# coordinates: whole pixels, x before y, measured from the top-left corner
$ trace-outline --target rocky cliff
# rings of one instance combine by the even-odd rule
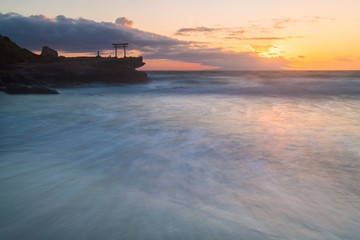
[[[31,62],[35,62],[40,60],[39,56],[24,48],[19,47],[18,45],[11,41],[8,37],[0,35],[0,66],[3,65]]]
[[[142,57],[113,58],[91,57],[78,57],[72,58],[58,57],[58,53],[54,50],[48,47],[43,48],[41,55],[37,55],[26,49],[20,47],[13,42],[8,37],[0,36],[0,83],[4,89],[17,84],[28,86],[49,86],[53,87],[72,86],[81,84],[98,83],[141,83],[149,80],[145,72],[136,71],[135,69],[144,65]]]

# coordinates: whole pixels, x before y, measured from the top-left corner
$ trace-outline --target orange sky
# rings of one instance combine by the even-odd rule
[[[189,1],[191,0],[175,1],[156,0],[150,1],[120,2],[113,0],[105,0],[101,2],[89,2],[84,0],[55,2],[36,0],[30,1],[20,0],[18,1],[5,1],[2,5],[2,13],[15,12],[25,15],[45,14],[51,18],[61,15],[73,18],[81,17],[99,22],[113,22],[119,17],[127,17],[128,22],[123,24],[127,27],[161,35],[189,43],[187,49],[193,50],[197,53],[209,49],[225,53],[224,60],[230,54],[248,54],[255,62],[254,55],[258,58],[269,58],[275,62],[280,60],[287,63],[282,65],[281,69],[298,70],[360,70],[360,16],[358,12],[360,8],[360,1],[356,0],[331,1],[319,0],[315,1],[305,0],[296,2],[281,0],[268,1],[262,0],[246,1],[225,0],[221,1],[209,0]],[[220,56],[218,62],[212,62],[190,57],[168,58],[164,55],[158,55],[154,54],[146,59],[146,65],[141,69],[148,70],[196,70],[215,69],[224,65]],[[147,55],[139,51],[133,53],[137,55]],[[40,4],[41,8],[34,8]],[[72,8],[67,7],[71,3]]]
[[[282,57],[290,62],[284,69],[295,70],[360,70],[360,29],[360,16],[356,22],[355,19],[339,19],[328,17],[304,17],[298,19],[294,18],[278,19],[281,24],[276,25],[277,21],[272,19],[267,23],[261,21],[250,24],[239,29],[238,34],[230,37],[232,29],[221,30],[212,32],[203,32],[194,30],[193,32],[188,32],[183,36],[177,36],[181,39],[186,40],[194,39],[204,42],[210,46],[215,46],[220,45],[224,48],[237,52],[253,51],[260,57],[269,58],[274,58]]]

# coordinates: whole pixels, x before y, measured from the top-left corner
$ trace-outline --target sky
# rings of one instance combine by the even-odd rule
[[[64,56],[95,56],[99,50],[102,56],[114,55],[112,43],[129,42],[128,56],[143,56],[146,63],[142,70],[198,70],[213,69],[236,70],[360,70],[360,0],[300,0],[296,1],[286,0],[254,0],[250,1],[234,0],[217,1],[213,0],[184,0],[180,1],[170,0],[136,0],[130,1],[108,0],[97,1],[89,0],[31,0],[0,0],[0,34],[8,36],[21,46],[36,52],[41,51],[42,46],[46,45],[57,50]]]

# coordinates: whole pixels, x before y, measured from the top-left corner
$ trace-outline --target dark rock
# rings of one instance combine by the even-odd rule
[[[43,46],[42,51],[40,56],[41,56],[47,59],[57,59],[58,57],[58,52],[56,50],[52,49],[47,46]]]
[[[142,83],[150,81],[146,73],[135,70],[144,65],[143,58],[139,57],[113,58],[91,57],[73,57],[67,58],[62,56],[58,57],[58,53],[54,49],[44,46],[41,55],[37,55],[25,49],[20,48],[8,38],[0,35],[0,72],[1,86],[8,86],[6,91],[12,94],[13,84],[24,85],[19,89],[14,92],[29,93],[36,91],[41,94],[44,89],[28,89],[28,86],[52,86],[57,87],[96,83]]]
[[[0,91],[4,91],[5,90],[6,86],[3,80],[0,78]]]
[[[24,48],[19,47],[16,43],[12,42],[8,37],[0,35],[0,66],[3,65],[21,63],[31,62],[35,62],[40,60],[40,56],[39,56]]]
[[[9,94],[58,94],[58,92],[54,89],[49,88],[44,86],[28,86],[20,84],[9,84],[11,85],[7,85],[4,91]]]
[[[124,83],[128,84],[135,83],[141,83],[148,82],[149,80],[145,72],[136,71],[132,66],[125,64],[115,59],[110,59],[104,58],[97,60],[94,58],[85,60],[81,59],[77,60],[67,61],[42,63],[22,65],[13,65],[4,69],[0,69],[0,77],[6,86],[15,83],[25,85],[32,85],[36,86],[41,85],[58,87],[80,85],[94,83]]]
[[[143,61],[143,57],[139,56],[141,57],[129,57],[123,58],[124,64],[127,64],[133,67],[134,69],[137,68],[144,66],[146,64]]]

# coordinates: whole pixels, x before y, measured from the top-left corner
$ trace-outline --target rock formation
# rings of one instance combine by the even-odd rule
[[[58,57],[58,53],[57,51],[52,49],[47,46],[44,46],[42,49],[41,55],[40,56],[44,57],[42,58],[51,59],[57,59]]]
[[[39,56],[24,48],[22,48],[17,45],[8,38],[8,37],[0,35],[0,66],[3,65],[14,64],[18,63],[35,62],[41,59]]]
[[[58,57],[57,51],[45,46],[42,50],[41,55],[37,55],[28,50],[18,46],[8,38],[0,35],[0,88],[13,89],[13,85],[29,87],[31,90],[20,90],[19,92],[26,91],[33,94],[37,89],[40,94],[43,90],[40,86],[54,87],[71,86],[83,84],[98,83],[141,83],[149,80],[145,72],[136,71],[135,69],[144,65],[142,57],[111,58],[95,57],[78,57],[72,58]],[[8,93],[12,92],[9,89]]]

